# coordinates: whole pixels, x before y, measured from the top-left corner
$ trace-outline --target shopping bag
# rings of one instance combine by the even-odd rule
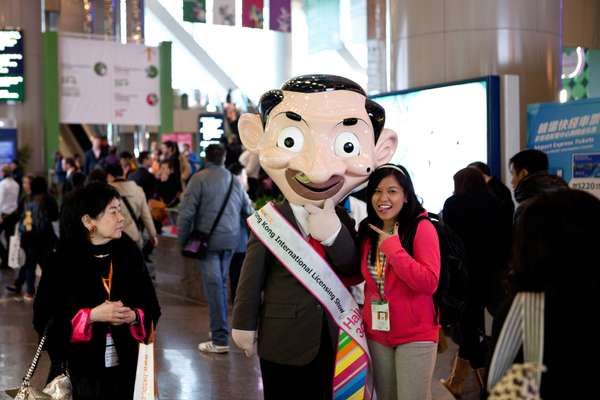
[[[154,330],[152,328],[148,345],[143,342],[139,343],[138,358],[135,383],[133,400],[158,400],[158,395],[155,372],[154,341]]]
[[[540,388],[542,373],[546,369],[543,364],[544,346],[544,319],[545,297],[544,293],[521,292],[515,297],[503,326],[491,361],[488,378],[489,400],[501,400],[505,399],[518,400],[541,400],[540,393]],[[515,358],[522,347],[524,363],[514,363]]]
[[[9,239],[9,240],[8,266],[14,269],[17,269],[24,265],[25,261],[25,253],[21,247],[21,241],[20,234],[18,228],[19,224],[16,225],[14,233]]]

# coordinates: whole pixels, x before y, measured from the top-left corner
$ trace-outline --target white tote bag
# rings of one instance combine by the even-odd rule
[[[19,224],[16,224],[15,228],[14,233],[9,239],[8,266],[14,269],[17,269],[24,265],[25,261],[25,253],[21,247],[20,235],[19,230]]]
[[[154,329],[150,335],[149,344],[139,343],[138,359],[137,366],[133,400],[157,400],[158,396],[155,373],[154,340]]]

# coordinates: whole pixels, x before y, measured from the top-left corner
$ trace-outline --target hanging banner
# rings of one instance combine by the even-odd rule
[[[270,0],[270,29],[275,31],[286,32],[291,32],[291,0]]]
[[[245,27],[256,28],[263,29],[263,0],[243,0],[242,15],[242,25]]]
[[[595,98],[562,104],[556,103],[533,104],[528,107],[528,147],[543,151],[548,155],[550,167],[550,173],[560,176],[573,188],[587,191],[600,198],[600,99]]]
[[[160,125],[159,90],[158,49],[134,43],[124,45],[110,41],[95,40],[66,37],[60,37],[59,44],[61,84],[60,91],[60,123],[75,123],[145,125]]]
[[[235,0],[214,0],[213,13],[214,17],[213,22],[214,24],[227,25],[231,26],[235,25]]]
[[[188,22],[199,23],[206,23],[206,4],[205,0],[183,0],[183,20]]]

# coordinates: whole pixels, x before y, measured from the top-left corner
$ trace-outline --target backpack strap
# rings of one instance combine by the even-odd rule
[[[419,223],[423,220],[429,220],[429,216],[423,215],[419,215],[414,221],[412,225],[406,232],[404,236],[401,240],[401,243],[404,249],[412,256],[413,256],[414,245],[414,241],[418,227]]]
[[[131,205],[126,196],[122,195],[121,198],[123,201],[130,215],[140,234],[142,234],[142,229],[143,231],[144,225],[141,216],[140,217],[136,216]]]
[[[230,181],[227,193],[220,209],[216,217],[207,236],[207,240],[209,240],[213,233],[221,217],[230,197],[232,190],[234,182],[233,174],[229,173],[230,177]]]

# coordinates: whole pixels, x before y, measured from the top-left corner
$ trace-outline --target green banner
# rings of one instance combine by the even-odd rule
[[[206,0],[183,0],[183,20],[189,22],[197,22],[206,23]]]
[[[173,101],[172,78],[172,64],[171,60],[172,50],[172,42],[167,41],[159,43],[160,72],[159,76],[160,82],[160,100],[159,104],[161,113],[161,124],[159,128],[159,133],[172,132],[173,130]]]

